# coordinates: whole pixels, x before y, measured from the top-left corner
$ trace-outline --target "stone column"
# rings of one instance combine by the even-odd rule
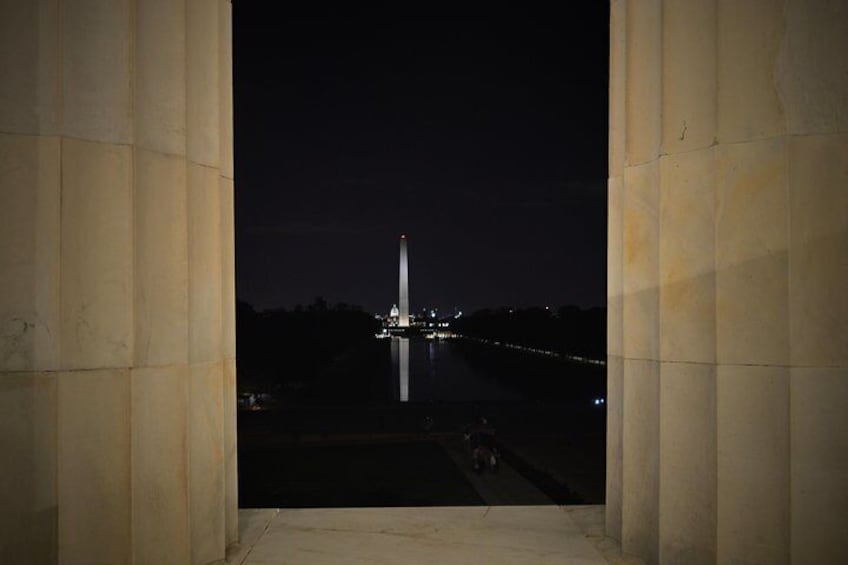
[[[623,550],[655,563],[808,563],[848,561],[842,535],[848,508],[848,294],[848,168],[848,60],[836,54],[848,52],[848,12],[844,1],[756,0],[614,0],[611,5],[608,410],[607,533],[621,541]]]
[[[5,454],[0,484],[0,563],[207,563],[224,558],[226,544],[236,539],[235,416],[230,5],[228,0],[35,0],[31,2],[0,1],[0,397],[0,449]]]

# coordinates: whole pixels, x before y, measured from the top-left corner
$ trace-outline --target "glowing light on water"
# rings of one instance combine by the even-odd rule
[[[409,402],[409,338],[401,337],[392,337],[391,346],[391,356],[393,367],[393,372],[396,372],[398,380],[398,397],[400,402]]]

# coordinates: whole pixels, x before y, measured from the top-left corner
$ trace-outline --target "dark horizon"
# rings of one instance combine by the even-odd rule
[[[269,313],[280,311],[292,312],[300,310],[307,311],[321,301],[327,310],[344,310],[360,311],[368,314],[386,316],[387,312],[369,310],[362,305],[354,301],[345,300],[331,301],[320,295],[316,295],[310,300],[300,303],[262,307],[255,305],[237,296],[237,304],[243,304],[258,314]],[[561,310],[573,308],[583,311],[602,310],[606,309],[606,304],[585,306],[570,303],[545,305],[533,304],[518,306],[508,304],[492,305],[487,305],[471,310],[461,310],[463,316],[469,316],[492,312],[500,312],[510,310],[517,312],[544,311],[549,311],[554,315]],[[433,310],[427,304],[410,310],[412,314]],[[445,310],[438,308],[439,317],[449,317],[453,314],[453,310]]]
[[[398,241],[402,232],[410,235],[410,310],[426,307],[470,311],[506,305],[518,307],[573,304],[586,308],[606,304],[606,230],[608,5],[601,3],[579,20],[505,18],[506,10],[483,19],[376,22],[366,19],[288,20],[271,28],[258,4],[236,3],[234,13],[237,296],[260,310],[310,303],[314,297],[360,305],[366,312],[385,313],[397,299]]]

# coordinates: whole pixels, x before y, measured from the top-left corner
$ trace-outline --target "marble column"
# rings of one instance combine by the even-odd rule
[[[226,544],[236,541],[235,399],[231,46],[229,0],[0,0],[0,398],[0,446],[4,462],[0,482],[0,563],[209,563],[224,558]]]
[[[815,563],[848,561],[842,537],[848,508],[848,293],[848,219],[848,59],[848,9],[839,0],[612,0],[611,9],[609,236],[608,431],[607,534],[621,541],[624,552],[640,556],[650,563]]]

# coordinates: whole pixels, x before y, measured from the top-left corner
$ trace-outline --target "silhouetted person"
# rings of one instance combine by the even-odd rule
[[[485,417],[480,417],[476,423],[466,426],[465,439],[469,442],[472,458],[473,467],[476,472],[482,472],[484,468],[488,466],[491,471],[496,471],[498,464],[498,454],[494,444],[494,436],[495,430],[489,424]]]

